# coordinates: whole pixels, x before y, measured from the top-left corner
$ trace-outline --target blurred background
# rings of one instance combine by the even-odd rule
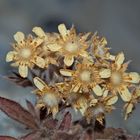
[[[140,13],[140,0],[131,1],[133,0],[118,0],[114,1],[110,0],[49,0],[0,0],[0,65],[0,73],[1,77],[10,73],[10,68],[9,64],[5,62],[5,56],[7,52],[11,49],[9,44],[13,42],[13,35],[18,31],[22,31],[27,34],[32,32],[31,31],[34,26],[40,26],[46,31],[57,31],[57,25],[61,23],[65,23],[69,27],[73,24],[76,26],[77,30],[81,32],[85,31],[86,32],[91,31],[93,32],[98,31],[99,35],[107,37],[108,42],[108,46],[111,47],[113,52],[117,53],[121,51],[124,51],[127,60],[133,60],[128,68],[132,71],[136,71],[140,73]],[[123,120],[123,114],[121,110],[121,101],[119,101],[117,110],[112,114],[107,117],[107,126],[120,127],[124,128],[130,133],[137,134],[140,130],[140,105],[137,105],[137,107],[130,118],[126,121]],[[2,78],[0,80],[0,96],[10,98],[19,102],[25,105],[25,98],[34,101],[35,100],[34,96],[30,93],[30,89],[23,89],[8,81]],[[0,135],[5,135],[5,134],[13,136],[23,135],[26,131],[23,131],[24,126],[19,125],[16,121],[13,121],[1,112],[0,115]]]

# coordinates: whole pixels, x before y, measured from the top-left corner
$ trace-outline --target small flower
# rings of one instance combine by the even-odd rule
[[[9,62],[13,61],[15,62],[14,65],[19,67],[19,74],[23,77],[27,77],[28,73],[28,67],[31,68],[36,64],[38,66],[42,68],[44,68],[45,64],[44,59],[39,56],[37,50],[40,45],[41,45],[42,41],[41,39],[37,38],[33,38],[32,36],[28,36],[26,40],[25,37],[25,35],[21,32],[17,32],[14,36],[14,38],[16,42],[12,45],[14,50],[9,52],[8,53],[6,57],[6,61]]]
[[[117,95],[115,94],[119,93],[123,101],[129,101],[131,98],[131,94],[129,90],[129,88],[132,84],[136,84],[139,83],[140,79],[140,78],[139,74],[135,72],[131,72],[127,73],[125,72],[127,68],[128,64],[126,63],[123,64],[125,57],[124,59],[124,55],[123,53],[119,53],[116,57],[114,63],[111,63],[110,69],[111,71],[111,75],[109,79],[108,81],[107,79],[105,86],[107,86],[107,88],[112,94]]]
[[[64,56],[64,62],[67,66],[71,66],[72,65],[74,61],[74,57],[80,56],[84,57],[88,57],[88,52],[87,54],[86,50],[89,46],[86,40],[87,40],[87,38],[89,34],[90,33],[88,33],[84,35],[77,35],[75,30],[73,26],[70,30],[67,30],[64,24],[60,24],[58,27],[58,29],[60,33],[60,37],[56,43],[49,44],[48,47],[50,50],[55,52],[56,51],[60,52],[61,55]]]
[[[40,78],[36,77],[34,79],[34,83],[35,85],[38,89],[38,91],[36,91],[36,94],[40,96],[39,104],[44,104],[42,105],[47,106],[48,110],[48,114],[49,112],[53,114],[53,118],[55,118],[55,116],[58,111],[58,106],[60,99],[59,93],[58,92],[55,88],[51,87],[50,87],[41,80]]]
[[[90,123],[90,122],[94,117],[102,124],[104,123],[102,122],[106,113],[110,113],[114,108],[113,105],[118,101],[118,97],[115,95],[105,95],[106,93],[104,92],[102,97],[101,97],[97,99],[94,98],[90,100],[89,105],[89,106],[86,111],[85,113],[85,117],[86,117],[88,123]]]
[[[139,101],[140,103],[140,88],[136,88],[138,89],[135,89],[133,93],[132,92],[131,100],[125,104],[123,108],[125,112],[125,118],[124,119],[126,120],[131,112],[132,112],[135,106]]]
[[[93,35],[92,42],[92,50],[93,56],[97,59],[103,59],[101,60],[105,59],[109,59],[114,60],[115,58],[115,56],[111,55],[109,51],[111,49],[107,47],[106,48],[107,42],[106,38],[102,37],[101,39],[98,35],[94,34],[96,35]]]
[[[53,64],[55,65],[59,64],[57,62],[57,60],[59,56],[57,52],[54,52],[50,51],[48,47],[47,46],[51,44],[54,44],[57,40],[59,36],[59,34],[55,33],[45,33],[41,27],[35,27],[31,30],[37,35],[37,37],[43,40],[42,45],[41,49],[40,47],[40,53],[41,51],[40,55],[44,58],[45,62],[45,67],[47,68],[49,64]]]
[[[86,62],[88,63],[84,63],[84,60],[82,64],[77,64],[76,66],[76,70],[61,69],[60,72],[62,75],[66,76],[71,77],[71,78],[72,85],[71,92],[88,92],[92,90],[97,96],[101,96],[103,92],[101,87],[102,86],[98,85],[104,81],[100,78],[105,78],[105,79],[109,77],[110,77],[110,70],[108,69],[100,69],[93,64]]]
[[[90,100],[89,95],[84,94],[80,93],[75,93],[78,95],[76,96],[75,97],[72,101],[71,104],[75,111],[80,111],[83,116],[84,116],[84,114],[87,108],[88,108],[89,100],[89,98]],[[73,95],[74,97],[74,94]]]

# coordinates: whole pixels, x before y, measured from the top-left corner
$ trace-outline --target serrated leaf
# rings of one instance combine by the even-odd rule
[[[32,115],[38,124],[40,123],[40,119],[39,114],[35,109],[35,108],[31,102],[27,100],[26,101],[26,105],[27,103],[28,110]]]
[[[32,132],[20,138],[20,140],[41,140],[41,136],[42,132],[40,131],[36,131]]]
[[[16,138],[8,136],[0,136],[0,140],[18,140]]]
[[[21,105],[14,101],[1,97],[0,98],[0,110],[1,110],[5,113],[11,118],[27,126],[28,128],[35,129],[37,128],[37,125],[34,119],[34,118],[31,113],[24,109]]]
[[[59,130],[69,130],[71,126],[72,121],[72,117],[70,113],[71,112],[67,112],[64,116],[62,122],[60,123]]]
[[[44,126],[49,129],[55,129],[57,125],[58,121],[53,119],[54,118],[49,118],[47,117],[43,122],[43,126]]]
[[[32,87],[33,85],[31,81],[27,78],[24,78],[20,76],[20,75],[15,72],[12,73],[14,74],[9,76],[3,77],[11,81],[20,86],[25,87]]]

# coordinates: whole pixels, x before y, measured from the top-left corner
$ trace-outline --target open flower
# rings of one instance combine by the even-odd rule
[[[55,88],[51,87],[50,87],[39,78],[37,77],[34,78],[34,82],[35,86],[39,89],[36,91],[36,94],[40,96],[40,99],[38,103],[42,105],[47,106],[48,112],[49,114],[49,112],[52,113],[54,118],[55,118],[55,116],[58,111],[58,106],[60,99],[60,97],[58,92]]]
[[[132,112],[135,106],[139,101],[140,103],[140,88],[136,88],[133,92],[131,98],[131,100],[124,105],[125,117],[124,119],[126,120],[131,112]]]
[[[50,43],[51,44],[55,43],[58,39],[59,35],[58,33],[48,33],[44,32],[42,28],[40,27],[35,27],[31,30],[37,35],[37,37],[43,40],[42,45],[42,47],[40,49],[40,55],[44,58],[45,62],[45,67],[48,67],[49,64],[53,64],[57,65],[57,60],[59,55],[55,52],[49,51],[51,50],[47,47]]]
[[[64,56],[64,62],[67,66],[71,66],[72,65],[74,61],[74,57],[80,56],[84,57],[88,57],[88,52],[87,54],[86,50],[89,46],[86,40],[87,40],[87,38],[89,34],[89,33],[82,35],[77,35],[75,30],[73,26],[70,30],[67,30],[64,24],[60,24],[58,27],[58,29],[60,33],[60,38],[54,43],[48,44],[48,47],[50,50],[55,52],[56,51],[60,52],[61,55]]]
[[[28,67],[31,68],[36,64],[38,66],[42,68],[44,68],[45,64],[44,59],[42,58],[38,55],[38,51],[37,50],[40,45],[41,45],[42,41],[42,40],[38,38],[33,38],[32,36],[28,36],[25,40],[25,35],[21,32],[17,32],[14,36],[14,38],[16,42],[12,45],[14,50],[9,52],[8,53],[6,57],[6,61],[8,62],[13,61],[15,62],[14,65],[19,67],[19,74],[23,77],[27,77],[28,73]]]
[[[111,75],[109,79],[109,80],[106,81],[107,88],[112,94],[117,95],[115,94],[119,93],[123,101],[129,101],[131,98],[131,94],[129,90],[129,88],[132,84],[136,84],[139,83],[140,79],[140,75],[139,74],[135,72],[131,72],[127,73],[125,72],[127,68],[128,64],[129,63],[125,63],[123,64],[125,57],[124,59],[124,54],[122,53],[120,53],[116,56],[115,61],[116,62],[111,63],[110,69],[111,71]]]
[[[89,96],[85,94],[85,95],[81,93],[78,94],[79,93],[75,93],[77,94],[77,99],[76,97],[75,100],[72,101],[71,104],[75,111],[80,111],[83,116],[84,116],[84,114],[87,108],[88,108],[89,100]]]
[[[90,123],[90,121],[94,118],[100,122],[102,124],[103,124],[103,120],[106,113],[110,113],[114,108],[113,104],[114,105],[118,100],[118,97],[115,95],[109,95],[109,96],[104,92],[102,97],[101,97],[97,99],[94,98],[90,100],[89,105],[89,106],[85,112],[85,116],[87,120],[88,123]]]
[[[115,56],[111,55],[109,51],[111,49],[106,46],[107,45],[107,41],[106,38],[102,37],[101,38],[97,35],[95,35],[97,34],[93,35],[92,40],[92,49],[93,57],[97,59],[99,59],[99,58],[103,60],[104,59],[109,59],[114,60],[115,58]]]
[[[71,92],[88,92],[92,90],[97,96],[101,96],[103,92],[101,86],[98,84],[102,83],[103,80],[100,78],[106,78],[110,77],[110,70],[108,69],[100,69],[93,64],[89,63],[84,63],[84,60],[82,64],[77,64],[76,66],[76,70],[61,69],[60,72],[62,75],[66,76],[71,77],[71,81],[72,85]]]

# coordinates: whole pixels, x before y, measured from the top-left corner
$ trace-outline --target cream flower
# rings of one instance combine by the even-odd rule
[[[92,51],[93,55],[96,59],[100,59],[99,58],[103,60],[103,59],[107,59],[114,60],[115,58],[115,56],[111,55],[109,51],[111,49],[105,46],[107,46],[107,42],[106,38],[102,37],[101,39],[96,33],[94,36],[93,34],[92,41]]]
[[[17,42],[13,44],[13,46],[14,50],[9,52],[8,53],[6,57],[6,61],[9,62],[14,61],[15,63],[13,64],[19,67],[19,74],[23,77],[27,77],[28,73],[28,67],[31,68],[35,65],[40,66],[38,67],[44,68],[45,64],[44,59],[39,56],[37,50],[40,45],[41,45],[42,41],[41,39],[37,38],[33,38],[32,36],[28,36],[26,40],[25,37],[25,35],[21,32],[17,32],[14,36],[15,41]]]
[[[106,113],[110,113],[114,108],[115,107],[113,105],[118,101],[118,97],[115,95],[103,95],[107,93],[104,92],[102,97],[101,97],[97,99],[94,98],[90,100],[89,105],[89,106],[85,112],[85,116],[87,120],[88,123],[90,123],[90,122],[94,117],[97,120],[102,124],[103,124],[103,120]]]
[[[84,116],[84,114],[86,110],[88,107],[89,101],[88,97],[85,97],[87,96],[80,93],[78,93],[82,95],[77,97],[79,98],[74,99],[76,100],[71,103],[73,104],[71,104],[75,111],[80,111],[83,116]]]
[[[110,64],[112,65],[110,66],[111,70],[111,75],[109,79],[109,80],[106,81],[107,88],[111,93],[117,95],[115,94],[119,93],[123,101],[129,101],[131,98],[131,94],[129,90],[129,88],[132,84],[136,84],[139,83],[140,79],[140,77],[138,73],[134,72],[127,73],[125,72],[127,68],[128,64],[126,63],[123,64],[125,58],[123,53],[120,53],[116,56],[115,61],[115,62]]]
[[[40,27],[34,27],[32,30],[39,38],[43,40],[42,47],[41,49],[40,47],[40,53],[41,51],[40,55],[45,59],[45,67],[47,68],[49,64],[53,64],[58,65],[57,60],[59,56],[58,53],[50,51],[50,50],[47,46],[51,44],[53,44],[58,40],[59,36],[59,34],[57,33],[48,33],[44,32],[42,28]]]
[[[41,80],[40,78],[36,77],[34,79],[34,83],[35,85],[38,89],[38,91],[36,91],[36,94],[40,96],[39,105],[40,103],[43,104],[45,106],[47,106],[48,112],[49,114],[49,112],[53,114],[53,118],[55,118],[55,116],[59,109],[58,110],[58,106],[60,99],[60,97],[58,92],[55,88],[51,87],[50,87]]]
[[[75,30],[73,26],[70,30],[67,30],[64,24],[60,24],[58,27],[58,29],[60,33],[60,37],[56,43],[49,44],[48,47],[50,50],[55,52],[56,51],[60,52],[63,57],[64,55],[64,62],[67,66],[71,66],[72,65],[74,61],[74,57],[80,56],[84,57],[88,57],[88,54],[86,50],[89,46],[86,40],[87,40],[87,38],[89,34],[90,33],[88,33],[84,35],[77,35]]]
[[[62,75],[66,76],[71,77],[71,78],[72,85],[71,92],[88,92],[92,90],[97,96],[101,96],[103,92],[101,87],[100,84],[100,83],[104,82],[103,81],[101,78],[107,79],[106,78],[110,77],[110,71],[109,69],[101,68],[103,69],[98,69],[96,66],[96,65],[89,63],[84,63],[84,62],[81,64],[77,64],[76,66],[76,70],[61,69],[60,72]]]

